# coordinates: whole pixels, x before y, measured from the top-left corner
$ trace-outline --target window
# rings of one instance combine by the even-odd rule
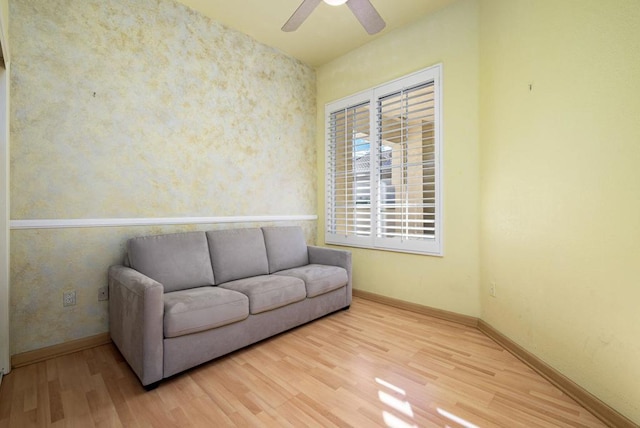
[[[438,255],[442,255],[441,204],[441,140],[440,87],[441,66],[437,65],[369,90],[326,105],[326,222],[325,239],[327,243]]]

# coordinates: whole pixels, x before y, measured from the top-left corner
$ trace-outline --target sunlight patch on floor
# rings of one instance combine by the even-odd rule
[[[381,402],[395,411],[403,415],[407,418],[413,419],[414,415],[413,411],[409,402],[380,389],[378,392],[378,396]],[[382,414],[384,422],[388,427],[395,428],[417,428],[416,424],[409,422],[402,418],[388,411],[383,411]],[[406,396],[406,392],[402,389],[380,378],[375,378],[376,382],[383,387],[398,395]]]
[[[408,423],[392,414],[386,411],[383,411],[383,419],[386,425],[391,428],[418,428],[417,425]]]
[[[406,401],[401,400],[393,396],[382,391],[379,391],[378,394],[380,401],[412,419],[414,415],[410,403]]]
[[[440,408],[437,408],[437,412],[444,417],[448,419],[461,425],[466,428],[479,428],[479,427],[467,421],[466,420],[446,411]]]
[[[406,395],[406,392],[402,389],[394,385],[379,378],[375,378],[376,382],[381,385],[386,387],[387,388],[392,390],[397,393],[402,395]]]

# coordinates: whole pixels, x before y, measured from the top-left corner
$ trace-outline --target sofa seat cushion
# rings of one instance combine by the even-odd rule
[[[263,275],[254,277],[233,281],[219,285],[219,287],[239,292],[245,294],[249,299],[249,308],[251,314],[256,314],[281,307],[299,301],[304,300],[306,296],[305,284],[301,279],[290,276]]]
[[[249,314],[249,302],[247,296],[241,293],[226,289],[210,286],[177,291],[164,294],[164,337],[175,337],[215,328],[246,319]]]
[[[348,284],[348,276],[346,270],[341,267],[315,264],[310,264],[301,267],[285,270],[275,273],[275,275],[289,276],[298,278],[304,281],[306,286],[307,297],[313,297],[335,290]]]

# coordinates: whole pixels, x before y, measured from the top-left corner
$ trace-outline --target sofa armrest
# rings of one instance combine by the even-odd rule
[[[347,299],[346,306],[350,306],[352,299],[352,256],[350,251],[314,246],[308,246],[309,264],[318,264],[343,267],[347,272],[348,277],[347,292]]]
[[[160,381],[163,377],[163,315],[164,309],[163,300],[164,288],[162,284],[131,268],[117,265],[109,267],[108,280],[110,301],[109,306],[109,322],[111,338],[134,371],[144,386]]]

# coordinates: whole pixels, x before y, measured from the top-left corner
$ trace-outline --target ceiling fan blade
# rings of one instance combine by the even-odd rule
[[[285,24],[282,28],[282,31],[288,32],[295,31],[307,18],[313,11],[321,2],[323,0],[304,0]]]
[[[372,35],[378,33],[386,26],[386,24],[369,0],[348,0],[347,5],[358,20],[369,34]]]

